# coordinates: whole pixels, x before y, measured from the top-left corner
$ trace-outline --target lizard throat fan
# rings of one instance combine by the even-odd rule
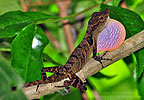
[[[113,19],[110,19],[110,20],[108,24],[104,30],[102,31],[101,32],[98,37],[97,44],[97,52],[106,51],[111,51],[118,48],[123,42],[124,41],[126,36],[126,32],[124,26],[119,22]]]

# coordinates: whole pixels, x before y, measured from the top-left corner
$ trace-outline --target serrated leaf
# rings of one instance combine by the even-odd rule
[[[9,67],[7,62],[0,57],[0,100],[21,100],[19,99],[24,100],[28,100],[24,94],[22,90],[23,86],[22,81],[15,73],[13,69]],[[14,91],[12,87],[16,87]]]
[[[36,80],[41,78],[41,71],[40,73],[42,66],[43,68],[42,59],[42,52],[44,48],[48,42],[48,40],[44,33],[40,28],[35,25],[28,25],[20,32],[19,33],[17,37],[13,40],[12,45],[11,51],[12,55],[12,64],[17,72],[18,72],[25,81],[26,82],[33,81],[31,80]]]
[[[127,38],[128,38],[141,31],[144,29],[144,23],[140,17],[139,15],[134,12],[127,9],[126,9],[119,7],[110,6],[102,4],[101,6],[101,10],[108,9],[110,9],[110,18],[115,19],[119,21],[123,24],[126,29]]]
[[[5,15],[0,16],[0,38],[7,37],[12,37],[18,33],[16,32],[19,32],[23,28],[28,25],[28,24],[33,23],[40,20],[49,19],[49,20],[51,19],[58,18],[55,16],[53,16],[45,14],[38,12],[31,12],[33,11],[26,12],[16,11],[12,11],[14,12],[10,12],[3,14]]]

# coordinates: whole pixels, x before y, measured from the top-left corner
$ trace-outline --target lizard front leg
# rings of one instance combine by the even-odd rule
[[[96,41],[93,47],[93,57],[96,61],[100,62],[100,63],[103,69],[104,67],[101,60],[111,60],[112,62],[112,59],[104,58],[102,58],[106,55],[107,51],[102,54],[104,55],[101,56],[97,55],[99,56],[96,55],[97,51],[97,48]]]

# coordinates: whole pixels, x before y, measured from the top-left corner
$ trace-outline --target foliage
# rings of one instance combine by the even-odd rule
[[[48,40],[44,33],[43,32],[38,26],[29,24],[31,25],[26,26],[17,36],[13,41],[11,46],[12,60],[11,62],[15,69],[25,81],[25,82],[29,82],[33,80],[39,79],[41,78],[40,73],[41,68],[43,67],[42,60],[42,52],[45,46],[48,42]],[[32,73],[33,72],[35,73]]]
[[[6,100],[17,99],[22,98],[23,100],[27,100],[22,90],[24,81],[24,83],[40,79],[41,78],[40,71],[42,67],[46,67],[58,65],[64,65],[69,57],[68,49],[66,41],[61,22],[60,21],[68,18],[75,31],[74,37],[75,41],[75,47],[80,43],[84,36],[86,31],[88,21],[92,13],[96,11],[101,11],[105,9],[110,9],[110,17],[119,21],[125,26],[128,38],[141,31],[144,29],[144,7],[142,6],[144,3],[142,0],[124,0],[124,1],[130,10],[123,8],[119,6],[121,0],[114,0],[106,4],[102,4],[107,0],[90,0],[72,0],[71,4],[69,8],[69,16],[62,18],[59,17],[58,14],[59,13],[58,8],[55,3],[44,5],[32,7],[29,9],[35,9],[39,10],[35,12],[31,11],[23,12],[16,10],[20,10],[20,6],[17,0],[1,0],[0,13],[0,76],[0,88],[1,86],[0,95],[0,100]],[[111,65],[98,73],[87,79],[87,88],[88,86],[87,94],[90,100],[94,100],[94,91],[98,92],[103,100],[122,100],[130,100],[134,99],[139,100],[143,100],[144,98],[144,48],[135,53],[131,56],[117,62]],[[75,95],[75,99],[81,99],[80,92],[76,89],[72,88],[72,93],[63,97],[59,93],[50,94],[41,98],[41,100],[47,100],[45,99],[53,100],[66,98],[69,99]],[[56,48],[50,40],[45,34],[45,30],[42,26],[43,24],[60,44],[60,48]],[[79,25],[76,19],[78,14],[82,14],[82,20]],[[10,3],[15,4],[10,8],[6,9],[10,4]],[[96,6],[92,10],[91,6]],[[85,9],[89,9],[86,12]],[[10,1],[8,4],[7,1]],[[48,1],[50,0],[43,0]]]
[[[27,99],[22,90],[23,84],[21,78],[17,75],[16,74],[12,68],[10,68],[8,64],[4,59],[0,58],[0,89],[1,87],[0,92],[0,99],[3,100],[10,100],[14,99],[15,100],[20,100],[18,99],[23,98],[23,100],[27,100]]]

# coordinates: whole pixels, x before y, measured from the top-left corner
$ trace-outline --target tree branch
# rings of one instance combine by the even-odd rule
[[[144,47],[144,30],[143,30],[132,37],[128,39],[117,49],[113,51],[107,52],[107,55],[106,53],[105,58],[109,58],[113,60],[111,61],[104,61],[102,62],[105,67],[106,67],[111,64],[119,60],[128,56],[132,53],[137,51],[138,50],[139,50]],[[30,99],[39,98],[44,95],[46,95],[52,93],[53,93],[62,89],[64,88],[58,88],[54,86],[59,86],[63,85],[64,80],[67,80],[65,79],[59,82],[45,84],[41,84],[38,90],[38,92],[36,92],[36,87],[38,86],[34,85],[36,86],[25,87],[24,90],[25,93]],[[81,78],[84,83],[85,79],[101,70],[102,68],[99,62],[96,61],[92,58],[89,59],[89,60],[82,70],[77,73],[76,74]]]
[[[68,47],[69,53],[71,54],[73,50],[74,44],[74,42],[72,34],[72,29],[69,23],[69,20],[68,19],[60,21],[63,23],[63,27],[65,35],[65,37]],[[59,14],[61,17],[65,17],[68,16],[68,8],[72,0],[68,0],[66,1],[61,1],[56,3],[58,6],[59,10]]]

